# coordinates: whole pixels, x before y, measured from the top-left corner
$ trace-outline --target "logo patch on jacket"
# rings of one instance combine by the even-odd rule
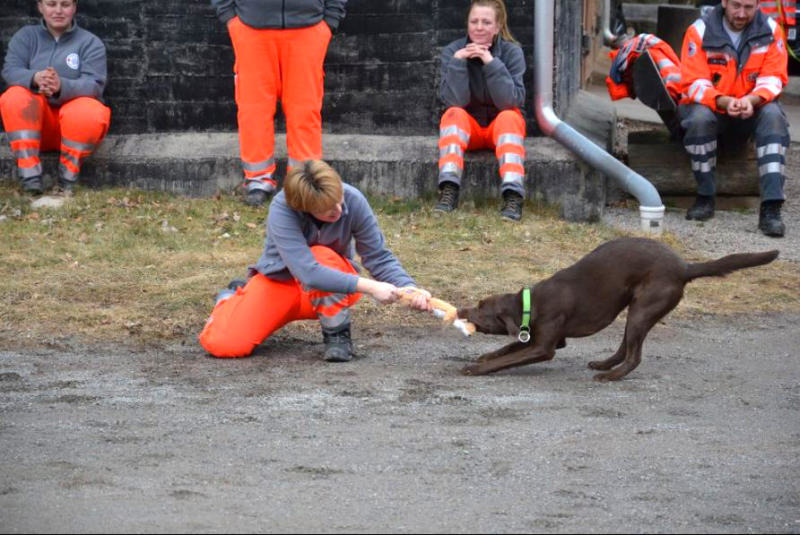
[[[70,53],[66,58],[65,62],[70,68],[74,70],[78,70],[80,65],[79,57],[77,53]]]
[[[689,42],[688,45],[687,50],[689,57],[693,56],[696,52],[697,47],[695,43],[693,42]]]

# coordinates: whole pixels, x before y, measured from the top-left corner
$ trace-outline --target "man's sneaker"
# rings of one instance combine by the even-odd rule
[[[785,232],[785,226],[781,218],[781,211],[782,201],[777,200],[775,201],[765,201],[761,203],[759,214],[759,229],[764,235],[772,237],[783,237]]]
[[[710,219],[714,216],[715,204],[715,200],[713,196],[697,195],[695,200],[693,206],[688,209],[686,215],[686,219],[689,220],[705,221]]]
[[[352,349],[350,328],[349,324],[334,330],[322,329],[325,347],[323,357],[325,361],[332,362],[346,362],[352,360]]]
[[[265,204],[271,195],[271,193],[260,189],[255,189],[248,191],[244,202],[248,205],[257,207]]]
[[[434,207],[434,211],[439,212],[448,213],[453,211],[457,208],[459,200],[459,192],[460,188],[457,184],[450,182],[444,182],[439,189],[439,198],[437,203]]]
[[[21,185],[24,192],[35,196],[43,194],[43,186],[41,174],[36,176],[29,177],[21,179]]]
[[[522,216],[523,198],[521,195],[513,191],[508,190],[502,193],[503,203],[500,213],[502,218],[513,221],[520,221]]]

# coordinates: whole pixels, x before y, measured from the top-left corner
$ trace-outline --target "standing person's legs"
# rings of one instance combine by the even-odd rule
[[[111,110],[96,99],[87,97],[80,97],[63,104],[59,110],[59,121],[61,134],[60,147],[59,185],[68,193],[77,181],[83,160],[95,150],[107,133],[110,122]]]
[[[9,140],[11,150],[16,160],[18,172],[23,190],[35,194],[39,194],[43,192],[42,176],[42,167],[39,155],[42,148],[42,132],[44,123],[51,112],[46,97],[19,86],[11,86],[0,97],[0,113],[2,117],[4,129]]]
[[[237,107],[237,118],[241,160],[248,197],[248,203],[258,205],[263,203],[268,195],[274,194],[277,184],[274,178],[275,167],[274,150],[274,117],[278,99],[281,93],[280,59],[278,50],[283,30],[259,30],[246,25],[237,17],[229,24],[229,31],[235,54],[235,96]]]
[[[693,206],[687,211],[686,219],[707,220],[714,216],[714,203],[715,189],[714,174],[717,156],[717,141],[720,129],[720,117],[708,107],[698,104],[686,104],[679,106],[680,123],[685,132],[683,143],[686,150],[689,155],[694,176],[697,183],[697,197]]]
[[[282,39],[280,45],[280,69],[283,82],[283,90],[281,95],[282,105],[286,119],[287,135],[288,170],[307,160],[322,158],[322,125],[321,112],[324,88],[324,77],[323,64],[332,35],[331,31],[326,22],[322,21],[312,27],[282,30]]]
[[[501,179],[501,192],[503,199],[503,204],[501,208],[501,216],[512,221],[520,221],[522,214],[522,207],[525,194],[524,182],[525,178],[524,160],[525,156],[524,141],[526,130],[524,117],[518,109],[501,111],[489,127],[492,141],[494,146],[499,165],[499,171]]]

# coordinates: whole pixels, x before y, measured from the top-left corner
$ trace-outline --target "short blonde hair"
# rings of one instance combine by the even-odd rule
[[[328,211],[342,201],[343,195],[342,178],[332,167],[322,160],[308,160],[290,170],[284,181],[283,188],[288,206],[294,210],[310,213],[316,213]]]

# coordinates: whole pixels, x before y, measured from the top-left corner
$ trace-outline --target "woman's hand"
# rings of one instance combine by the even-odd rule
[[[369,294],[375,299],[382,304],[389,304],[395,302],[398,298],[397,292],[398,288],[392,284],[364,278],[359,278],[356,288],[358,292]]]
[[[39,92],[47,97],[51,97],[59,92],[61,87],[60,77],[53,67],[47,67],[47,68],[34,74],[33,81]]]
[[[408,305],[412,308],[424,311],[428,311],[431,309],[430,302],[431,296],[430,292],[421,288],[414,288],[413,296]],[[401,288],[396,291],[397,298],[399,299],[405,290]]]
[[[454,53],[454,57],[460,59],[464,59],[479,58],[485,65],[493,59],[488,46],[475,43],[469,43],[463,48],[458,50]]]

